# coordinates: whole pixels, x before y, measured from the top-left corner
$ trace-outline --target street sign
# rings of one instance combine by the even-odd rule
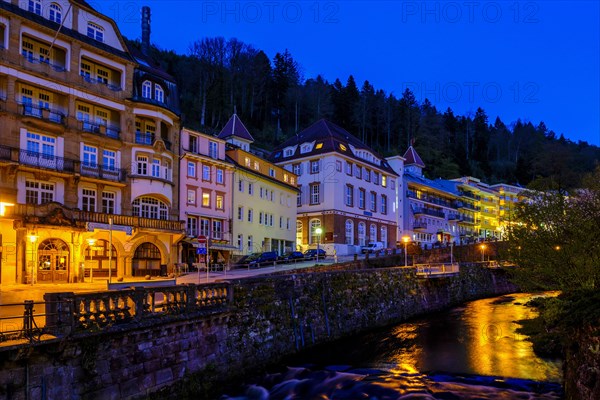
[[[198,239],[198,243],[197,254],[200,255],[206,255],[207,253],[207,237],[203,235],[199,235],[197,239]]]

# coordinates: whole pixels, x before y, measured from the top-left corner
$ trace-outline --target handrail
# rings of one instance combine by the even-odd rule
[[[459,272],[459,263],[428,263],[426,264],[419,264],[415,265],[416,271],[417,276],[426,277],[438,276],[458,274]]]
[[[41,107],[37,105],[32,104],[20,103],[21,109],[21,114],[25,116],[32,116],[40,119],[47,120],[54,123],[65,124],[65,119],[66,115],[62,112],[58,110],[48,107]]]

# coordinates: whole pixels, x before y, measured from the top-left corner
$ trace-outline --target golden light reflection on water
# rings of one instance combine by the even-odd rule
[[[388,355],[388,361],[394,365],[388,370],[395,375],[434,371],[439,371],[519,378],[543,381],[560,381],[562,375],[561,362],[541,359],[533,353],[532,344],[522,335],[517,334],[516,330],[519,326],[515,321],[532,318],[537,315],[535,311],[523,305],[534,296],[529,294],[514,294],[504,302],[499,302],[494,299],[488,299],[471,302],[464,307],[433,317],[428,317],[427,322],[402,324],[393,330],[391,334],[405,344]]]

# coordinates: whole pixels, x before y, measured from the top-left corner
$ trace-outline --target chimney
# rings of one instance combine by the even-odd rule
[[[142,15],[141,19],[142,23],[142,51],[144,55],[148,55],[150,47],[150,41],[151,25],[150,27],[151,19],[151,14],[150,7],[146,6],[142,6]]]

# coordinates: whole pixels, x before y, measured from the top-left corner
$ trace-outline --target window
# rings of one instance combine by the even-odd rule
[[[387,176],[382,174],[381,179],[381,184],[383,187],[387,187]]]
[[[82,58],[80,64],[80,75],[87,81],[93,83],[100,83],[113,85],[115,89],[120,89],[120,77],[121,73],[118,71],[101,64],[99,64],[89,59]]]
[[[155,85],[155,89],[154,94],[155,94],[154,98],[157,102],[164,103],[164,91],[160,85],[156,84]]]
[[[244,181],[240,179],[238,182],[238,190],[239,192],[243,192],[244,190]]]
[[[26,180],[26,204],[42,204],[54,201],[54,183],[49,183],[34,181]]]
[[[321,227],[321,221],[318,219],[312,219],[309,224],[310,228],[310,244],[316,243],[320,242],[320,241],[322,234],[321,235],[317,235],[316,230]]]
[[[188,217],[187,220],[187,234],[188,236],[197,237],[198,235],[198,219],[195,217]]]
[[[248,183],[248,193],[249,195],[253,195],[253,183]]]
[[[92,189],[83,189],[82,192],[82,210],[85,211],[92,212],[96,212],[96,191]]]
[[[264,196],[264,189],[265,188],[261,187],[259,189],[259,197],[262,199]]]
[[[252,252],[253,250],[253,236],[249,234],[247,243],[248,247],[248,251]]]
[[[210,174],[211,176],[210,166],[206,165],[203,165],[202,168],[202,179],[205,181],[210,181]]]
[[[223,169],[217,168],[216,171],[216,182],[219,184],[224,184],[224,173]]]
[[[311,184],[310,187],[310,204],[312,205],[321,203],[320,202],[320,185],[318,184]]]
[[[289,181],[289,175],[286,173],[284,173],[284,182],[288,183]]]
[[[196,177],[196,164],[193,162],[188,162],[187,171],[188,178],[189,177]]]
[[[362,167],[359,166],[355,164],[354,167],[354,176],[359,179],[361,179],[362,171]]]
[[[221,210],[225,209],[224,208],[224,196],[221,194],[217,194],[216,197],[216,209]]]
[[[358,227],[358,245],[361,246],[365,246],[366,244],[366,224],[363,222],[359,222]]]
[[[188,189],[187,192],[187,204],[190,204],[195,205],[196,203],[196,190],[194,189]]]
[[[254,169],[256,170],[260,170],[260,166],[258,161],[254,161]]]
[[[244,216],[244,208],[241,206],[239,206],[238,209],[237,219],[240,221],[242,221]]]
[[[148,157],[146,156],[137,156],[137,174],[140,175],[147,175]]]
[[[349,245],[353,245],[354,243],[354,224],[352,220],[347,220],[345,226],[345,244]]]
[[[319,160],[311,160],[310,162],[311,170],[311,174],[314,174],[319,173],[319,167],[320,163]]]
[[[104,29],[98,25],[91,22],[88,22],[87,29],[87,36],[100,42],[103,42],[104,36]]]
[[[377,185],[379,184],[379,173],[377,172],[373,172],[373,183]]]
[[[49,11],[49,20],[60,24],[62,20],[62,11],[61,7],[57,4],[53,2],[50,6]]]
[[[289,230],[290,228],[290,218],[287,218],[286,221],[286,229]]]
[[[259,225],[262,225],[263,223],[263,212],[259,212]]]
[[[200,235],[202,235],[208,237],[210,236],[210,220],[205,218],[201,218],[200,221]]]
[[[387,196],[383,195],[381,197],[381,201],[380,210],[382,214],[387,214]]]
[[[369,237],[370,241],[375,242],[373,241],[377,241],[377,228],[375,224],[371,224],[370,226]]]
[[[358,205],[360,209],[365,209],[365,190],[361,188],[360,190],[359,188],[359,203]]]
[[[115,202],[116,194],[113,192],[102,192],[102,213],[107,214],[114,214],[115,212]]]
[[[293,164],[292,171],[293,169],[293,173],[299,176],[303,175],[302,174],[302,170],[301,165],[300,163],[296,164]]]
[[[348,175],[352,175],[352,163],[348,162],[346,162],[346,174]]]
[[[102,165],[105,171],[115,171],[116,169],[116,153],[115,151],[107,150],[103,150],[103,156]]]
[[[38,15],[42,15],[42,7],[41,0],[28,0],[28,11],[34,13]]]
[[[302,221],[298,221],[297,219],[296,228],[296,243],[298,244],[302,243],[303,239],[303,225]]]
[[[152,83],[149,81],[144,81],[142,85],[142,97],[145,98],[151,98],[152,87]]]
[[[274,169],[273,168],[269,168],[269,176],[274,178],[276,177],[276,173]],[[287,183],[287,180],[286,181]]]
[[[383,226],[381,226],[380,229],[380,240],[383,244],[384,248],[386,248],[388,247],[387,242],[387,227]]]
[[[210,207],[210,192],[203,191],[202,194],[202,207]]]
[[[238,234],[237,237],[237,246],[239,251],[243,251],[243,236],[242,234]]]
[[[35,133],[27,132],[27,149],[28,153],[36,153],[34,154],[28,154],[28,156],[40,156],[43,158],[50,160],[54,160],[56,142],[56,138]]]
[[[372,212],[376,212],[377,208],[377,204],[376,202],[377,198],[377,194],[375,192],[371,192],[370,195],[370,209]]]
[[[159,200],[151,197],[142,197],[133,201],[133,215],[145,218],[157,219],[168,220],[168,209],[166,204]]]
[[[353,207],[353,191],[354,189],[352,185],[346,185],[345,190],[345,204],[346,206]]]
[[[301,154],[303,154],[311,151],[312,146],[309,144],[305,144],[301,146]]]
[[[390,185],[392,190],[395,190],[395,180],[390,180]]]
[[[288,157],[293,155],[293,149],[285,149],[284,154],[285,157]]]
[[[335,164],[336,166],[336,170],[337,172],[341,172],[342,170],[342,162],[338,160],[336,160]]]
[[[223,225],[223,221],[219,220],[213,220],[212,223],[212,236],[213,238],[218,240],[222,239]]]
[[[300,207],[302,204],[302,189],[300,185],[297,195],[297,207]]]
[[[272,226],[274,225],[274,218],[273,214],[270,214],[269,217],[269,225]]]
[[[214,159],[218,159],[218,145],[216,142],[210,141],[209,142],[209,157],[213,158]]]
[[[156,159],[153,159],[152,164],[152,177],[160,178],[160,173],[161,161]]]
[[[248,209],[248,217],[247,215],[248,222],[253,222],[253,211],[252,209]]]
[[[245,158],[245,166],[249,168],[251,167],[251,162],[250,158],[246,157]]]
[[[198,153],[198,137],[193,135],[190,135],[190,147],[191,148],[187,149],[193,153]]]
[[[367,169],[365,169],[364,175],[364,179],[368,182],[372,181],[371,180],[371,171]]]
[[[83,152],[82,157],[83,165],[87,167],[96,167],[97,165],[97,148],[85,145],[83,147]]]

